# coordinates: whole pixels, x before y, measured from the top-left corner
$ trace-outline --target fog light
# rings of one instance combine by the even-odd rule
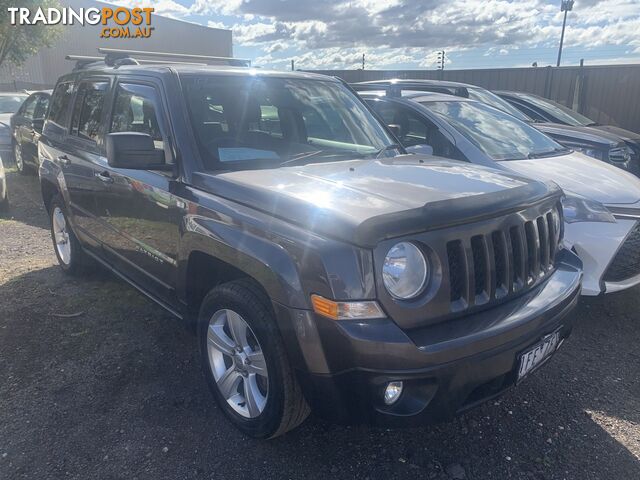
[[[385,404],[390,405],[396,402],[399,398],[402,392],[403,388],[403,381],[394,381],[393,382],[389,382],[385,390],[384,395],[384,400]]]

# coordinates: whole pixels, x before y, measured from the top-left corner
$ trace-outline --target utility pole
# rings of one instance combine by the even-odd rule
[[[291,71],[295,71],[295,66],[293,58],[291,61]]]
[[[561,63],[562,49],[566,23],[568,11],[572,10],[574,4],[574,0],[561,0],[561,12],[564,12],[564,16],[563,21],[561,35],[559,48],[557,62],[557,67],[559,67]]]
[[[365,70],[365,55],[363,52],[362,57],[362,70]]]
[[[445,70],[446,53],[444,50],[437,52],[437,69],[440,70]]]

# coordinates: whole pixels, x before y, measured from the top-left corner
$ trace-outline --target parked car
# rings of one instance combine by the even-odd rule
[[[13,114],[18,110],[27,97],[27,94],[13,92],[9,93],[4,93],[0,92],[0,154],[7,163],[12,158],[13,152],[10,119]]]
[[[3,212],[8,210],[9,206],[8,190],[7,189],[6,176],[2,159],[2,157],[0,154],[0,211]]]
[[[444,93],[479,101],[510,114],[522,121],[529,123],[537,129],[552,137],[561,144],[582,152],[590,156],[606,162],[640,176],[640,151],[632,145],[627,145],[626,139],[612,132],[587,126],[569,125],[558,123],[550,123],[538,117],[534,119],[498,95],[484,88],[467,84],[434,80],[406,80],[394,79],[380,81],[364,82],[357,84],[358,89],[401,88],[419,91],[426,91]]]
[[[529,93],[506,91],[496,91],[495,93],[531,118],[537,122],[550,122],[580,129],[586,127],[592,132],[605,133],[623,141],[632,150],[632,154],[637,160],[640,156],[640,134],[611,125],[602,125],[571,109],[551,100]]]
[[[302,422],[311,409],[335,421],[407,424],[444,420],[498,394],[527,376],[557,350],[571,330],[574,319],[566,315],[578,301],[582,274],[579,257],[563,246],[560,188],[512,173],[428,156],[409,155],[357,96],[339,80],[320,75],[212,66],[127,64],[107,59],[109,65],[91,64],[62,77],[56,86],[40,143],[40,176],[44,202],[51,217],[54,249],[63,271],[74,274],[88,257],[107,267],[186,323],[194,322],[206,379],[222,411],[245,434],[260,438],[276,437]]]
[[[51,91],[40,91],[30,94],[15,114],[11,118],[10,122],[13,141],[13,152],[16,165],[19,172],[23,174],[37,172],[39,164],[37,146],[42,130],[45,116],[51,96]]]
[[[387,95],[386,91],[362,92],[361,96],[368,102],[386,123],[395,125],[399,129],[398,138],[409,151],[428,152],[441,156],[489,166],[498,165],[507,170],[514,171],[542,180],[555,181],[566,193],[563,203],[565,214],[565,243],[580,255],[584,263],[583,295],[594,295],[622,290],[640,284],[640,179],[626,172],[562,146],[546,135],[514,117],[483,103],[444,94],[402,90],[401,96]]]

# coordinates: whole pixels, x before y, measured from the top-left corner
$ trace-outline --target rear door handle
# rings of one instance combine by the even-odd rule
[[[96,176],[98,179],[105,183],[113,183],[114,181],[114,179],[110,176],[109,172],[104,171],[106,172],[97,173]]]
[[[62,165],[69,165],[71,162],[69,158],[65,155],[60,155],[62,156],[58,156],[57,159]]]

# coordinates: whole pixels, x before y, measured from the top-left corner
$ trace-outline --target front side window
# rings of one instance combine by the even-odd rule
[[[37,103],[35,108],[34,115],[34,119],[44,119],[49,103],[49,99],[48,95],[39,95]]]
[[[48,120],[62,127],[65,127],[68,117],[68,113],[74,90],[74,84],[71,82],[65,82],[57,85],[53,93],[51,100],[51,108],[49,109]]]
[[[33,95],[26,100],[21,110],[21,113],[24,118],[30,120],[34,118],[34,114],[38,98],[37,96]]]
[[[100,134],[100,128],[105,97],[108,86],[108,82],[85,82],[80,84],[74,106],[72,121],[72,133],[85,140],[97,142]]]
[[[533,95],[521,94],[522,98],[548,113],[563,123],[574,126],[585,126],[594,125],[594,121],[556,102]]]
[[[393,144],[393,140],[357,97],[341,84],[329,81],[255,77],[193,76],[184,76],[183,87],[193,129],[207,170],[224,170],[266,168],[287,165],[394,155],[394,150],[384,148]]]
[[[494,160],[518,160],[556,155],[568,151],[549,137],[524,122],[520,121],[508,114],[484,104],[478,102],[462,101],[437,101],[422,103],[430,110],[440,115],[472,143]]]
[[[117,85],[115,101],[110,126],[110,132],[135,132],[149,134],[153,140],[157,150],[164,150],[164,124],[161,112],[159,97],[155,88],[147,85],[121,83]]]
[[[24,95],[0,95],[0,114],[7,113],[13,113],[17,112],[27,97]]]
[[[387,125],[396,125],[399,129],[399,139],[404,147],[408,148],[420,145],[427,145],[431,147],[434,155],[448,158],[459,159],[464,159],[464,157],[454,144],[446,137],[434,123],[424,116],[415,111],[404,106],[378,101],[379,102],[372,101],[370,104]]]

